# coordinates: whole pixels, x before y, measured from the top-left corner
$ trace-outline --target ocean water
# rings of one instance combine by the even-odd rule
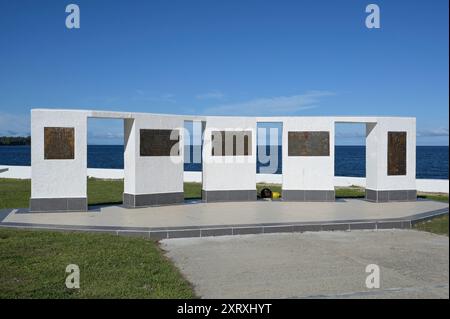
[[[449,146],[417,146],[416,155],[416,178],[439,179],[448,179],[449,175]],[[335,176],[342,176],[365,177],[365,146],[335,146]],[[123,168],[123,146],[112,145],[88,145],[88,168]],[[30,158],[30,146],[0,146],[0,165],[12,165],[29,166],[31,161]],[[272,147],[266,146],[266,154],[273,152],[278,151],[278,162],[276,173],[282,173],[281,146],[276,150]],[[201,171],[201,163],[185,163],[185,171]],[[266,164],[259,162],[257,164],[257,172],[260,172]],[[187,146],[185,153],[187,157],[192,147]]]

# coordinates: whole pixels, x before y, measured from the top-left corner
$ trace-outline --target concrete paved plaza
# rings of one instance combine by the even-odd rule
[[[374,203],[358,199],[343,199],[333,202],[294,202],[272,201],[207,203],[186,204],[132,209],[126,209],[120,206],[109,206],[87,212],[35,213],[30,213],[26,210],[12,210],[4,215],[2,223],[14,223],[54,225],[113,227],[169,228],[178,227],[191,227],[215,225],[228,225],[283,224],[309,222],[326,222],[330,221],[339,222],[354,220],[363,221],[387,219],[401,219],[406,217],[444,209],[448,209],[448,203],[423,200],[412,202],[402,202]]]
[[[166,239],[161,242],[168,255],[187,278],[193,284],[198,295],[207,298],[449,298],[449,237],[411,230],[385,230],[367,231],[345,232],[313,232],[282,234],[269,234],[199,238]],[[364,270],[368,264],[376,264],[380,267],[381,287],[377,289],[367,289],[365,283],[367,274]]]

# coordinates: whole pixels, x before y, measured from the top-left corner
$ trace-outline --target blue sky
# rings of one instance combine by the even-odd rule
[[[390,115],[417,117],[418,145],[448,145],[448,122],[449,100],[448,1],[362,1],[356,0],[276,1],[232,0],[202,1],[194,0],[166,1],[83,0],[61,1],[55,0],[21,1],[0,0],[0,134],[19,135],[29,133],[29,112],[32,107],[76,108],[187,114],[268,115]],[[89,143],[122,143],[122,122],[97,120],[89,122]],[[363,126],[337,127],[337,144],[363,144]],[[69,30],[65,26],[65,6],[70,3],[78,4],[81,11],[81,28]],[[370,3],[377,3],[381,10],[381,29],[365,28],[365,6]]]

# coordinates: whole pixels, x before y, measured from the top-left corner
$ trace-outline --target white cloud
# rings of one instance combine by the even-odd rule
[[[293,114],[301,111],[318,107],[321,98],[327,96],[334,95],[334,93],[326,91],[311,91],[303,94],[288,96],[282,96],[267,98],[259,98],[244,102],[225,104],[213,107],[207,108],[204,111],[205,114],[218,115],[261,115],[259,116],[270,114],[280,115]]]
[[[449,128],[445,128],[441,127],[443,128],[429,129],[421,130],[417,132],[417,136],[422,137],[442,137],[449,136]]]
[[[196,99],[202,100],[213,99],[222,99],[224,96],[225,95],[221,92],[217,90],[215,90],[213,91],[196,95]]]
[[[30,114],[24,115],[20,115],[5,113],[0,113],[0,135],[13,136],[26,136],[30,135]]]

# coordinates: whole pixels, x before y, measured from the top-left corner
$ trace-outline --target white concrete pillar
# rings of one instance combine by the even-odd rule
[[[334,130],[334,119],[325,117],[292,117],[283,120],[282,159],[282,196],[283,200],[300,201],[335,201],[334,180]],[[320,142],[316,142],[305,140],[299,143],[293,143],[289,146],[289,134],[311,134],[320,133],[322,138]],[[304,151],[297,153],[301,147]],[[291,154],[288,152],[291,146]],[[328,152],[324,151],[328,147]]]
[[[255,118],[239,117],[207,117],[204,135],[203,150],[202,154],[203,158],[202,181],[202,199],[207,202],[224,201],[247,201],[256,200],[256,120]],[[220,149],[215,149],[213,154],[213,147],[212,136],[213,132],[222,132],[225,131],[225,140],[226,148],[222,154]],[[233,156],[233,144],[240,148]],[[247,135],[247,142],[244,143],[243,133]],[[233,143],[233,135],[236,139],[236,143]],[[247,151],[242,153],[245,149],[245,145],[247,145]]]
[[[31,157],[32,173],[30,207],[30,212],[61,211],[87,211],[87,113],[83,111],[59,110],[45,110],[33,109],[31,113]],[[52,131],[57,131],[61,134],[49,134],[45,137],[45,129]]]
[[[123,199],[124,207],[138,207],[177,203],[183,202],[184,198],[183,181],[183,157],[184,149],[183,145],[184,127],[184,121],[182,117],[145,114],[134,114],[134,119],[126,119],[124,127],[125,135],[124,174],[125,178]],[[174,144],[173,148],[179,151],[172,155],[166,152],[166,147],[172,140]],[[173,134],[171,138],[168,133]],[[178,142],[175,141],[178,135]]]
[[[370,123],[366,124],[366,199],[375,202],[398,201],[412,201],[416,200],[416,122],[415,118],[401,118],[379,117],[375,123]],[[392,154],[398,158],[389,164],[389,157],[388,136],[390,132],[395,133],[406,134],[406,154],[402,155],[402,145],[392,147],[391,152],[401,154]],[[389,165],[393,167],[389,171]],[[393,143],[396,144],[404,144],[402,143]]]
[[[138,145],[138,141],[139,135],[138,137],[134,128],[134,118],[130,119],[124,119],[124,194],[136,194],[136,177],[135,179],[136,171],[136,158],[139,154],[137,149]]]

